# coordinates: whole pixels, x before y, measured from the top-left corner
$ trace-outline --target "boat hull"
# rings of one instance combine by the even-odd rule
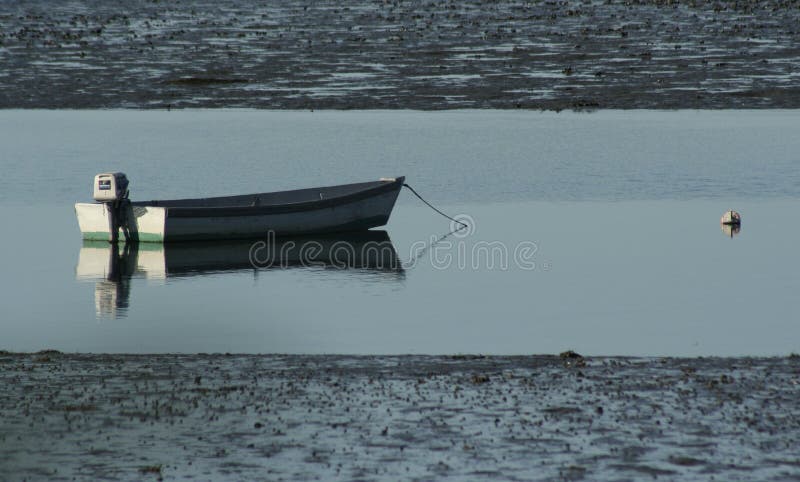
[[[268,205],[238,206],[214,206],[213,198],[204,201],[202,206],[170,205],[176,202],[160,202],[163,206],[134,203],[126,207],[127,228],[132,240],[144,242],[160,242],[259,238],[272,234],[276,236],[296,236],[326,233],[359,231],[386,225],[402,185],[402,177],[394,181],[337,198],[323,199],[319,201]],[[110,240],[110,210],[105,204],[93,203],[80,203],[75,205],[76,213],[83,238],[87,240]],[[120,229],[120,239],[125,239],[124,231]]]
[[[128,226],[130,234],[134,240],[145,242],[165,242],[165,233],[167,209],[159,207],[139,206],[127,206],[126,216],[129,221]],[[76,214],[83,239],[91,241],[111,241],[111,211],[107,205],[102,203],[76,203],[75,208]],[[122,229],[119,229],[119,239],[126,239]]]

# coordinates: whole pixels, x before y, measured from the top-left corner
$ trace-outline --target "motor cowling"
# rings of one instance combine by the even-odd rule
[[[94,181],[94,191],[93,196],[96,201],[105,203],[118,201],[127,198],[129,181],[124,173],[119,172],[115,173],[106,173],[96,174]]]

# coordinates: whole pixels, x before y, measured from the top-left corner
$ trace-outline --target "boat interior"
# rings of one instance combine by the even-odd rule
[[[156,200],[132,202],[133,206],[184,207],[234,207],[257,206],[270,206],[302,203],[342,197],[368,190],[390,183],[392,181],[373,181],[333,186],[253,194],[216,197],[169,200]]]

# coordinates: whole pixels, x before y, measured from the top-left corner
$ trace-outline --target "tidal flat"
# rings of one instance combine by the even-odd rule
[[[17,3],[5,2],[0,21],[0,108],[139,108],[234,107],[280,109],[440,109],[466,108],[523,109],[641,109],[800,108],[800,9],[796,0],[674,2],[661,0],[556,2],[483,1],[371,2],[356,0],[311,3],[294,0],[264,3],[245,0],[178,2],[139,1],[119,3],[91,0],[69,3],[35,0]]]
[[[339,356],[215,354],[203,355],[123,355],[42,353],[0,353],[0,418],[4,423],[0,441],[0,479],[91,479],[140,480],[154,479],[381,480],[481,479],[532,480],[638,480],[654,478],[720,480],[797,480],[800,476],[796,442],[800,436],[800,356],[762,358],[661,358],[583,357],[573,352],[544,356]]]

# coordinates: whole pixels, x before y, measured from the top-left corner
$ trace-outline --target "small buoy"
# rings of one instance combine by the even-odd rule
[[[740,233],[741,228],[741,224],[722,224],[721,227],[723,233],[727,236],[731,238]]]
[[[724,225],[737,226],[741,224],[741,216],[737,211],[729,210],[723,214],[721,220],[721,224]]]

